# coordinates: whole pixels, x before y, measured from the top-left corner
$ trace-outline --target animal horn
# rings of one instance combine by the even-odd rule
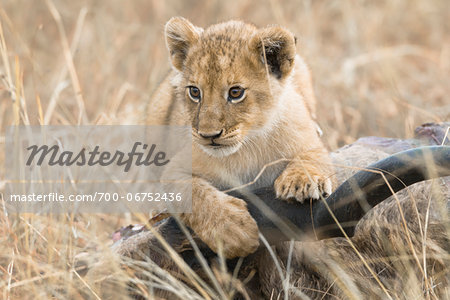
[[[344,231],[347,235],[352,236],[357,223],[369,210],[389,197],[393,192],[397,192],[413,184],[424,180],[446,176],[450,176],[450,146],[431,146],[412,149],[392,155],[371,165],[366,170],[358,172],[344,182],[328,197],[322,201],[315,201],[311,204],[291,203],[277,199],[272,187],[259,189],[250,194],[244,191],[235,191],[229,194],[247,200],[249,212],[256,221],[261,232],[270,244],[293,239],[299,241],[330,238],[344,236]],[[158,228],[159,232],[169,245],[181,252],[184,259],[191,262],[196,261],[195,253],[185,246],[189,243],[178,223],[173,217],[168,217]],[[201,253],[206,257],[215,257],[214,253],[207,245],[196,239]],[[145,242],[151,249],[164,249],[156,238]],[[123,243],[119,251],[128,253],[129,247],[133,248],[134,243]]]
[[[328,197],[322,201],[317,201],[311,204],[290,203],[276,199],[273,188],[265,188],[254,191],[253,194],[242,192],[232,194],[247,201],[249,211],[258,224],[260,231],[270,243],[293,239],[298,240],[310,239],[314,231],[316,239],[321,239],[344,236],[343,230],[349,236],[353,235],[356,224],[369,210],[386,199],[393,194],[413,184],[424,180],[446,176],[450,176],[450,146],[431,146],[417,148],[397,153],[375,163],[363,170],[358,172],[344,182]]]

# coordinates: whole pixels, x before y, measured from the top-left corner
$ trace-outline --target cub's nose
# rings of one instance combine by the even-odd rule
[[[209,139],[213,139],[217,138],[221,136],[223,132],[223,129],[219,131],[203,132],[198,131],[198,133],[202,138]]]

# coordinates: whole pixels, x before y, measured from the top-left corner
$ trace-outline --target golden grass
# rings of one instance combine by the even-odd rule
[[[284,25],[297,35],[299,51],[304,55],[312,70],[318,102],[318,118],[324,132],[324,140],[331,150],[351,142],[359,137],[369,135],[396,137],[411,137],[414,128],[424,122],[450,120],[450,2],[446,0],[348,1],[329,0],[311,1],[252,0],[212,1],[125,1],[113,0],[103,1],[3,0],[0,6],[0,146],[4,147],[4,129],[12,124],[136,124],[135,107],[149,100],[151,93],[170,68],[162,32],[164,23],[172,16],[183,15],[201,27],[235,17],[262,26],[273,23]],[[109,253],[110,233],[123,225],[144,220],[146,216],[116,215],[77,215],[39,216],[35,215],[7,216],[6,210],[0,209],[0,296],[6,299],[39,298],[98,298],[90,286],[74,268],[74,258],[79,253],[96,248],[102,257]],[[207,292],[200,296],[179,283],[179,295],[194,298],[209,297]],[[125,280],[133,277],[132,273],[116,268]],[[0,174],[0,192],[3,186],[4,169]],[[4,162],[4,151],[0,151],[0,164]]]

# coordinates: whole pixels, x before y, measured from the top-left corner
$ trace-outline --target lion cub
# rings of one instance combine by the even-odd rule
[[[282,199],[295,199],[302,202],[306,199],[319,199],[321,195],[330,194],[332,190],[332,172],[329,166],[330,159],[316,132],[315,113],[315,101],[309,71],[301,57],[296,55],[295,38],[291,32],[279,26],[272,26],[260,29],[239,21],[231,21],[214,25],[204,29],[195,26],[184,18],[176,17],[168,21],[165,28],[165,36],[173,70],[159,88],[148,105],[147,114],[149,124],[165,124],[188,125],[192,126],[193,144],[192,167],[193,171],[192,194],[192,213],[180,215],[184,222],[195,231],[198,236],[216,252],[221,249],[227,258],[247,255],[255,251],[259,245],[257,225],[247,210],[245,201],[225,194],[222,190],[253,181],[264,165],[279,160],[283,161],[267,169],[252,187],[256,188],[273,184],[278,197]]]

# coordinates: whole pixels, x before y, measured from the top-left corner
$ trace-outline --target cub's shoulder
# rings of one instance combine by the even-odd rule
[[[180,101],[176,101],[176,96],[174,82],[176,74],[174,71],[171,71],[160,84],[152,96],[150,101],[147,104],[145,111],[145,123],[148,125],[188,125],[183,115],[184,108]]]

